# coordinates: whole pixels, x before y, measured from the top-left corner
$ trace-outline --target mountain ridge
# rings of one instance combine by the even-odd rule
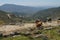
[[[1,6],[0,5],[0,10],[8,12],[17,12],[29,14],[29,15],[32,14],[36,13],[37,11],[42,10],[49,8],[50,7],[34,7],[21,5],[11,4],[5,4]]]
[[[35,13],[33,12],[40,10],[38,8],[26,6],[17,5],[11,4],[3,4],[5,5],[0,6],[0,10],[11,12],[19,12],[30,13]]]

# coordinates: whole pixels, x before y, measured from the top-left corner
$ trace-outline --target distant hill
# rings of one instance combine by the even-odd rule
[[[19,12],[23,13],[21,12],[26,13],[34,13],[38,11],[39,10],[41,9],[33,7],[32,7],[19,5],[11,4],[5,4],[1,6],[0,5],[0,10],[6,11],[9,12]]]
[[[37,18],[41,19],[52,18],[53,19],[60,18],[60,7],[56,7],[58,8],[51,8],[44,10],[39,11],[33,15],[34,19],[39,19]]]
[[[0,5],[0,10],[6,11],[7,12],[11,12],[15,13],[15,12],[19,14],[21,13],[30,14],[28,15],[36,13],[37,11],[49,8],[50,7],[35,7],[25,6],[12,4],[5,4],[1,6]]]

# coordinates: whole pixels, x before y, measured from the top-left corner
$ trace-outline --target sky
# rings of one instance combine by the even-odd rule
[[[60,0],[0,0],[0,6],[4,4],[14,4],[18,5],[31,6],[60,6]]]

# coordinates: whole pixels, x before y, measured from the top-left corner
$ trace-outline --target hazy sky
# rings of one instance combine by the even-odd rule
[[[60,6],[60,0],[0,0],[0,5],[5,4],[14,4],[19,5],[32,6]]]

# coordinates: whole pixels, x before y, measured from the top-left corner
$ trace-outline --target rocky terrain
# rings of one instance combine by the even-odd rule
[[[32,29],[36,28],[36,27],[35,23],[25,23],[21,25],[0,25],[0,33],[3,33],[3,35],[9,35],[15,32],[21,32],[28,31]],[[58,21],[53,21],[51,22],[47,22],[43,23],[43,25],[42,26],[46,29],[50,29],[60,25],[60,23],[56,22]]]

